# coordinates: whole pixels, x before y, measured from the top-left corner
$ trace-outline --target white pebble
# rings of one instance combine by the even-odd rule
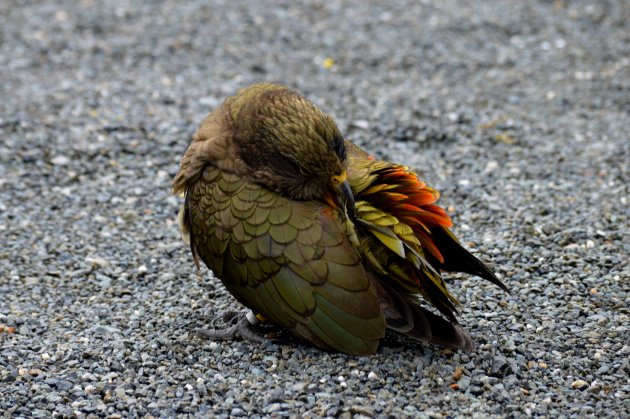
[[[55,165],[66,165],[70,163],[70,159],[66,156],[64,155],[57,155],[51,159],[51,163]]]
[[[369,122],[366,120],[354,120],[351,125],[355,127],[360,129],[367,130],[369,127]]]
[[[484,170],[484,172],[489,173],[493,172],[499,167],[499,163],[495,160],[491,160],[489,161],[488,161]]]

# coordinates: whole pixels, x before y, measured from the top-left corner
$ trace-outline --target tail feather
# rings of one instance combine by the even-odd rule
[[[420,341],[438,345],[449,348],[470,351],[474,350],[474,343],[466,331],[460,326],[438,315],[433,313],[402,295],[381,281],[374,275],[369,275],[376,289],[388,328]]]
[[[444,263],[435,262],[440,269],[447,271],[465,272],[485,279],[491,282],[510,294],[509,290],[487,266],[464,248],[455,237],[448,229],[441,227],[437,227],[431,230],[431,234],[435,244],[440,251],[444,259]]]
[[[466,351],[470,351],[474,350],[474,344],[471,338],[468,334],[461,326],[452,323],[438,315],[431,312],[420,306],[413,304],[409,304],[413,317],[413,328],[404,334],[414,339],[434,344],[453,349],[461,349]]]

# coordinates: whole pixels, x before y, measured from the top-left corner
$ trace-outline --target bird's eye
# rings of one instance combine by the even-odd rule
[[[347,156],[343,137],[339,136],[335,136],[332,142],[332,146],[333,150],[342,161],[346,160],[346,156]]]
[[[286,176],[296,176],[300,174],[305,175],[303,169],[290,158],[279,154],[273,154],[268,157],[268,163],[277,171],[281,173]]]

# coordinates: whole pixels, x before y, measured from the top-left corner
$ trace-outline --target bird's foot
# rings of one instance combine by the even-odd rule
[[[196,330],[195,333],[198,337],[205,339],[212,340],[224,341],[240,339],[259,344],[263,343],[266,339],[264,335],[258,331],[253,329],[261,323],[257,317],[250,311],[245,314],[239,311],[230,311],[221,315],[222,319],[228,326],[221,328],[216,328],[211,330],[205,329]]]

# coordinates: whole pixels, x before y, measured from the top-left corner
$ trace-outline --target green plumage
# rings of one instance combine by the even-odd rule
[[[291,201],[260,186],[233,176],[226,176],[214,167],[206,167],[201,180],[187,189],[186,204],[191,240],[199,255],[239,300],[257,313],[262,313],[273,321],[321,347],[351,353],[369,353],[375,350],[385,331],[385,322],[378,303],[375,289],[370,284],[359,254],[350,239],[352,224],[344,220],[339,212],[316,201]]]

